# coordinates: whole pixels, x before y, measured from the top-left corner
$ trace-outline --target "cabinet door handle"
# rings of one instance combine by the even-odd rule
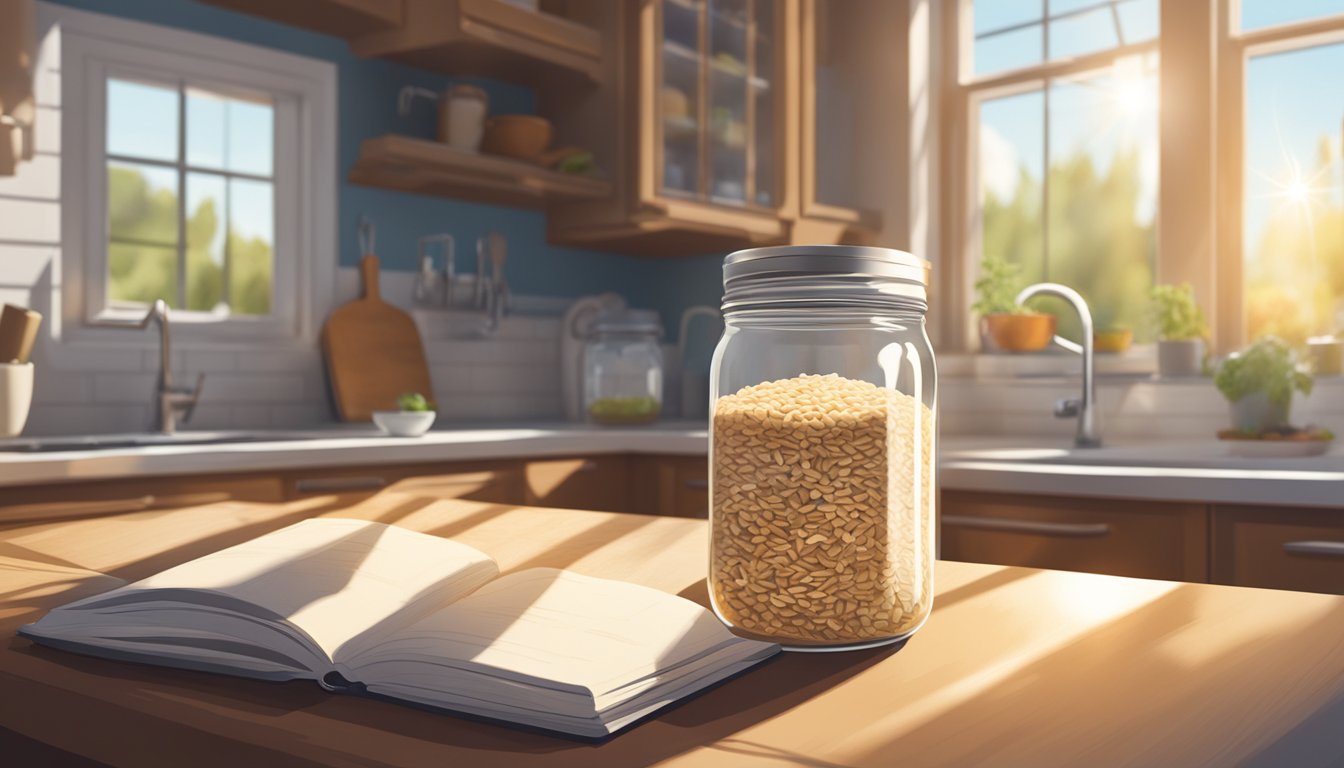
[[[1294,541],[1283,544],[1283,548],[1286,553],[1304,555],[1317,555],[1335,557],[1344,557],[1344,542],[1328,541]]]
[[[299,493],[325,493],[366,490],[376,490],[385,486],[387,482],[384,478],[373,476],[351,477],[309,478],[298,479],[295,483],[295,491]]]
[[[691,489],[698,490],[706,490],[708,487],[708,480],[703,478],[689,478],[684,480],[684,486]]]
[[[0,506],[0,517],[6,522],[28,522],[57,519],[69,517],[90,517],[138,512],[149,509],[158,502],[154,494],[140,497],[69,502],[49,502],[31,503],[8,506]]]
[[[1102,523],[1056,523],[956,515],[942,515],[941,520],[944,525],[983,530],[1077,538],[1103,537],[1110,533],[1110,525]]]

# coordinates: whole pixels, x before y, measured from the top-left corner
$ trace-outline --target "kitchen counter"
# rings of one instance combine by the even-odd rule
[[[0,487],[122,477],[261,471],[276,469],[631,453],[704,456],[708,446],[706,428],[702,422],[670,422],[646,427],[602,428],[576,424],[507,425],[473,429],[440,429],[418,438],[392,438],[368,428],[347,427],[301,432],[215,433],[225,439],[246,437],[248,441],[30,453],[0,452]],[[1154,444],[1119,442],[1101,449],[1079,450],[1060,439],[948,436],[940,444],[940,484],[944,489],[994,492],[1181,501],[1338,507],[1344,497],[1344,446],[1336,445],[1327,456],[1293,459],[1246,459],[1227,456],[1227,447],[1213,440],[1191,441],[1172,440]]]
[[[419,437],[401,438],[384,435],[372,427],[343,427],[306,431],[235,433],[209,433],[209,437],[238,442],[185,443],[51,452],[0,452],[0,486],[122,477],[260,471],[306,467],[325,467],[422,462],[627,453],[706,455],[707,434],[704,422],[667,422],[644,427],[603,428],[580,424],[501,425],[475,429],[438,429]],[[190,440],[194,433],[182,432],[179,437]],[[20,441],[0,441],[0,446]]]
[[[362,501],[340,504],[223,502],[179,509],[15,525],[0,532],[0,701],[0,749],[36,765],[47,745],[112,765],[561,766],[910,766],[1339,765],[1344,749],[1344,597],[939,562],[934,610],[926,626],[903,648],[829,654],[786,654],[601,744],[581,743],[367,699],[328,694],[310,682],[271,683],[102,660],[34,646],[12,633],[46,610],[317,514],[378,520],[453,538],[491,553],[505,571],[548,565],[633,581],[705,603],[706,535],[704,521],[428,499],[394,486]]]

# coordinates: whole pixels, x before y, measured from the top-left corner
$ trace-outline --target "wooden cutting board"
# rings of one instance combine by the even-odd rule
[[[364,292],[362,297],[335,310],[328,316],[322,332],[322,344],[335,405],[343,421],[369,421],[374,410],[397,410],[397,397],[405,393],[418,392],[432,400],[432,386],[420,336],[412,318],[406,313],[382,300],[379,294],[379,260],[375,255],[365,255],[361,263]]]

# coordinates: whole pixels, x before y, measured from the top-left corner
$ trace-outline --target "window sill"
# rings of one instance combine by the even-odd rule
[[[1018,354],[967,353],[939,355],[937,359],[940,377],[951,378],[984,379],[1053,378],[1075,377],[1080,375],[1081,363],[1079,355],[1056,349],[1038,353]],[[1148,377],[1156,372],[1156,345],[1138,345],[1121,354],[1099,353],[1093,358],[1097,377]]]

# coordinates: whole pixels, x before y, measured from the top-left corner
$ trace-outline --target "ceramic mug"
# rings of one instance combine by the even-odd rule
[[[33,393],[34,365],[30,363],[0,363],[0,438],[14,437],[19,435],[24,428],[29,411]]]

